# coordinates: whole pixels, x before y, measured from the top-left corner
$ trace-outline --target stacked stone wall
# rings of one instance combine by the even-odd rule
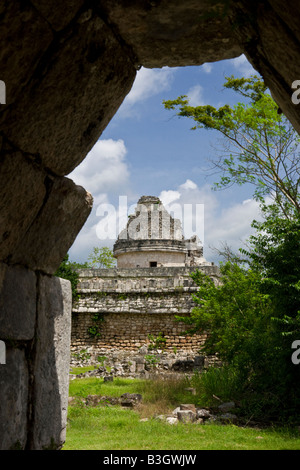
[[[65,440],[67,416],[69,376],[71,321],[72,298],[70,281],[35,272],[22,266],[9,266],[0,262],[0,337],[6,353],[0,364],[0,389],[1,393],[0,412],[0,450],[12,449],[16,450],[51,449],[61,448]]]
[[[198,354],[206,336],[205,332],[191,336],[184,334],[188,327],[184,322],[176,320],[175,316],[188,316],[195,304],[192,295],[197,289],[190,276],[192,268],[138,268],[132,269],[84,270],[79,271],[79,279],[78,290],[80,298],[73,306],[71,351],[75,353],[86,348],[95,355],[106,350],[135,351],[142,347],[151,343],[149,335],[155,338],[161,335],[164,339],[164,350],[169,352],[182,351]],[[218,282],[218,269],[214,266],[203,266],[203,270]]]
[[[60,433],[66,425],[65,401],[67,397],[63,376],[67,373],[69,339],[64,325],[65,338],[60,332],[48,338],[45,353],[56,350],[59,337],[64,344],[64,353],[58,349],[54,360],[41,357],[39,364],[45,364],[44,376],[37,376],[31,349],[36,339],[43,345],[38,328],[40,317],[47,316],[42,329],[45,336],[53,331],[53,311],[56,319],[68,317],[69,312],[63,299],[55,309],[50,305],[55,296],[39,283],[42,276],[46,275],[58,298],[66,298],[56,280],[49,277],[56,271],[91,211],[92,196],[66,177],[84,158],[96,142],[130,90],[138,70],[142,66],[149,68],[189,66],[238,57],[243,53],[264,79],[280,109],[300,133],[300,109],[291,98],[293,94],[292,85],[299,76],[299,2],[285,2],[281,0],[224,2],[168,1],[157,2],[99,1],[71,0],[67,2],[32,0],[28,2],[1,2],[1,82],[5,84],[5,97],[1,96],[1,107],[0,240],[0,318],[0,341],[6,345],[6,364],[1,363],[0,449],[8,449],[16,445],[23,449],[42,449],[52,443],[53,448],[61,446]],[[57,374],[58,393],[54,399],[52,379]],[[39,389],[44,401],[38,401],[32,380]],[[37,306],[41,298],[48,299],[42,312]],[[39,361],[40,350],[36,346],[34,358]],[[49,406],[47,387],[53,400]],[[23,279],[11,283],[8,278]],[[36,290],[31,283],[32,279],[36,280]],[[28,282],[31,288],[21,288]],[[24,268],[23,274],[19,276],[19,269]],[[57,408],[62,418],[58,419]]]

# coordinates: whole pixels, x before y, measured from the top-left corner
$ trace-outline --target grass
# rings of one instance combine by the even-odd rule
[[[242,428],[231,425],[222,425],[210,424],[206,425],[186,424],[169,425],[156,419],[152,419],[146,422],[141,422],[138,413],[117,407],[103,407],[89,408],[71,407],[69,414],[69,422],[67,430],[67,437],[64,450],[300,450],[300,437],[295,435],[292,431],[285,430]]]
[[[83,373],[97,369],[96,368],[96,366],[86,366],[84,367],[73,367],[70,371],[70,373],[75,375]]]
[[[143,397],[143,403],[135,410],[114,406],[100,405],[96,407],[88,407],[81,405],[69,406],[67,432],[64,450],[284,450],[300,450],[300,434],[298,430],[292,429],[267,428],[263,429],[228,425],[208,424],[202,425],[194,423],[170,425],[156,418],[155,415],[168,412],[181,403],[196,403],[198,397],[189,394],[185,389],[187,385],[186,381],[171,381],[163,380],[149,381],[126,379],[116,379],[112,382],[106,382],[98,378],[74,379],[70,384],[70,395],[80,397],[96,394],[100,395],[119,396],[125,393],[141,393]],[[141,417],[149,417],[149,421],[140,421]]]

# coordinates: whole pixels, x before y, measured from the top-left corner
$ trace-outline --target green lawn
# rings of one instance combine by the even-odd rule
[[[101,405],[96,407],[88,407],[81,405],[69,406],[67,433],[64,450],[300,450],[300,434],[299,430],[270,428],[261,429],[228,425],[207,424],[203,425],[194,423],[171,425],[152,417],[147,421],[140,421],[141,416],[154,411],[159,412],[163,410],[154,405],[161,397],[165,408],[172,409],[177,394],[179,400],[176,404],[192,402],[192,395],[183,396],[183,388],[179,386],[169,394],[169,403],[161,390],[162,384],[152,384],[148,381],[118,379],[111,383],[103,383],[102,379],[77,379],[70,382],[70,395],[82,397],[92,394],[119,396],[123,393],[143,393],[144,408],[137,411],[116,406]],[[169,393],[171,387],[165,385]],[[157,396],[152,390],[157,390]]]

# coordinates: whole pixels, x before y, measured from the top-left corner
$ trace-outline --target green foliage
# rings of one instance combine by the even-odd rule
[[[73,353],[72,356],[79,360],[83,362],[90,359],[91,358],[91,354],[85,349],[83,349],[76,353]]]
[[[160,362],[159,357],[158,359],[155,355],[151,354],[147,354],[149,355],[145,355],[145,360],[147,364],[151,367],[153,367],[159,363]]]
[[[279,112],[278,107],[270,95],[263,81],[256,76],[238,79],[232,76],[226,78],[224,88],[231,89],[242,96],[246,103],[238,103],[234,106],[225,105],[217,109],[210,105],[191,107],[185,94],[174,100],[163,101],[165,108],[169,110],[178,109],[177,116],[191,118],[195,123],[193,130],[201,128],[218,131],[225,137],[224,149],[219,160],[214,162],[214,167],[220,171],[221,175],[219,182],[215,184],[215,188],[224,188],[236,184],[240,185],[250,183],[255,185],[255,197],[260,200],[267,195],[274,197],[276,202],[281,204],[288,200],[300,213],[299,191],[300,175],[298,161],[299,136],[285,116]]]
[[[124,294],[118,294],[118,300],[123,301],[127,300],[128,296],[126,293],[122,293]]]
[[[92,317],[92,321],[94,322],[94,325],[93,325],[88,328],[88,332],[91,337],[97,338],[101,337],[101,323],[105,321],[103,313],[99,312],[95,312]]]
[[[92,251],[88,257],[89,262],[89,266],[93,268],[113,268],[116,264],[116,260],[113,255],[113,253],[111,249],[107,247],[94,247]]]
[[[198,400],[198,406],[213,407],[219,405],[221,401],[225,402],[240,399],[241,390],[244,385],[243,381],[238,369],[229,365],[225,365],[222,367],[211,367],[200,373],[194,373],[190,380],[190,385],[196,389]]]
[[[261,289],[269,295],[272,300],[274,315],[281,324],[281,333],[286,336],[290,336],[296,339],[300,336],[300,246],[299,242],[300,236],[300,216],[297,211],[290,207],[289,218],[282,214],[278,207],[274,205],[262,207],[265,217],[263,222],[254,221],[252,225],[256,230],[256,234],[250,237],[250,249],[248,252],[244,251],[251,261],[253,268],[262,273],[263,277]]]
[[[249,251],[241,250],[248,258],[248,266],[243,266],[229,261],[221,266],[222,282],[217,286],[209,277],[198,271],[192,274],[192,278],[199,287],[198,292],[193,296],[197,305],[192,311],[190,319],[176,317],[190,325],[191,332],[202,330],[209,332],[203,350],[208,354],[217,354],[230,371],[238,384],[239,396],[244,412],[250,412],[258,418],[273,419],[295,419],[300,410],[300,400],[298,394],[300,383],[299,369],[291,360],[291,346],[293,341],[300,339],[300,291],[299,287],[300,271],[300,218],[296,209],[290,204],[289,211],[290,219],[286,217],[277,205],[263,207],[265,218],[263,222],[253,222],[257,232],[250,239]],[[209,397],[211,394],[210,383],[216,388],[216,384],[211,380],[203,384]],[[221,375],[228,381],[227,387],[231,382],[222,369]],[[208,379],[214,378],[216,373],[212,372]]]
[[[151,350],[164,349],[166,345],[166,338],[164,338],[163,333],[160,332],[156,338],[153,334],[148,334],[148,338],[150,341],[149,346],[148,344],[148,349]]]
[[[63,259],[63,260],[60,266],[57,270],[54,275],[61,278],[69,280],[71,283],[72,292],[72,296],[73,300],[78,300],[79,296],[77,292],[78,274],[75,270],[79,268],[87,267],[86,263],[82,264],[74,262],[69,261],[69,254],[67,254]]]
[[[240,250],[245,259],[239,259],[226,250],[227,263],[221,265],[222,283],[217,285],[200,271],[191,275],[200,289],[194,297],[196,304],[189,319],[176,317],[189,324],[191,333],[200,330],[209,332],[203,351],[209,354],[217,354],[229,369],[213,370],[203,376],[202,384],[209,391],[210,385],[216,390],[218,373],[223,391],[233,379],[239,384],[241,400],[245,410],[250,402],[253,414],[264,413],[268,418],[298,415],[300,406],[300,400],[297,395],[300,385],[299,369],[291,361],[291,343],[300,338],[300,202],[299,197],[300,171],[298,150],[300,141],[299,136],[285,116],[281,113],[262,80],[256,76],[238,79],[227,76],[224,88],[232,90],[244,98],[234,106],[227,105],[217,108],[210,105],[191,107],[187,96],[183,95],[175,100],[164,101],[165,109],[176,109],[178,116],[192,119],[195,125],[192,129],[202,128],[219,132],[224,137],[225,145],[219,160],[214,162],[214,167],[221,172],[220,181],[215,184],[215,188],[225,188],[233,184],[251,183],[255,186],[254,197],[259,201],[264,218],[263,222],[252,222],[257,234],[250,237],[248,250]],[[266,195],[273,201],[272,205],[266,205]],[[231,376],[225,374],[230,370]]]
[[[275,428],[242,427],[231,425],[208,424],[203,426],[199,425],[179,423],[173,427],[159,419],[152,418],[156,415],[169,412],[181,403],[193,403],[197,397],[189,394],[185,389],[187,385],[185,381],[125,379],[117,378],[112,382],[106,382],[98,378],[82,378],[70,381],[70,396],[78,398],[78,404],[73,402],[68,408],[68,419],[66,439],[64,450],[131,450],[160,449],[194,450],[198,449],[207,450],[238,450],[299,449],[299,431],[288,428],[283,429]],[[123,409],[117,406],[102,406],[90,407],[82,404],[81,399],[90,395],[119,396],[126,392],[142,394],[143,399],[138,411],[129,409]],[[141,416],[148,417],[148,421],[141,421]],[[160,409],[162,401],[165,405],[165,409]]]
[[[272,313],[268,296],[260,292],[260,274],[250,269],[248,270],[238,265],[228,262],[220,267],[222,281],[221,285],[215,285],[213,280],[199,270],[190,275],[199,288],[193,298],[197,306],[193,308],[190,317],[175,317],[191,326],[190,332],[205,331],[210,332],[203,349],[206,354],[217,354],[221,360],[237,364],[242,369],[249,371],[259,362],[264,363],[266,344],[270,328],[269,320]]]
[[[291,205],[289,209],[289,217],[288,219],[276,205],[264,207],[265,219],[261,224],[255,221],[253,225],[258,232],[250,238],[250,250],[248,254],[252,267],[262,273],[261,291],[268,296],[272,304],[273,315],[271,319],[274,331],[273,336],[273,366],[277,371],[276,380],[272,381],[277,385],[277,392],[280,397],[286,396],[284,403],[299,412],[300,402],[298,395],[300,384],[299,367],[291,362],[291,345],[294,340],[300,340],[300,248],[299,242],[300,236],[300,215]]]
[[[97,356],[97,362],[99,362],[101,366],[103,366],[105,361],[107,360],[107,357],[105,356]]]

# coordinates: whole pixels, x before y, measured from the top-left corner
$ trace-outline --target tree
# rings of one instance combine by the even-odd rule
[[[263,206],[264,220],[261,222],[254,221],[252,225],[256,230],[256,234],[252,235],[249,240],[250,248],[248,251],[242,250],[247,256],[253,269],[262,274],[261,291],[267,294],[272,301],[273,311],[273,320],[278,323],[278,330],[282,338],[280,342],[286,351],[293,340],[300,338],[300,246],[299,242],[300,238],[300,216],[296,210],[290,209],[290,216],[288,219],[282,216],[280,211],[276,205]]]
[[[207,276],[200,271],[193,272],[192,277],[199,289],[193,297],[196,305],[192,310],[190,317],[176,317],[189,325],[189,334],[197,331],[208,332],[203,349],[206,354],[215,354],[234,372],[233,376],[238,380],[239,400],[249,402],[258,411],[262,410],[266,419],[291,419],[299,413],[300,405],[299,393],[300,381],[299,367],[292,362],[292,345],[300,340],[300,216],[294,207],[290,206],[290,218],[283,217],[279,207],[275,204],[263,207],[264,218],[262,222],[253,221],[256,233],[250,237],[248,250],[241,250],[246,257],[247,263],[241,264],[233,258],[220,266],[222,282],[217,285]]]
[[[298,154],[299,136],[271,98],[264,83],[255,75],[248,79],[229,77],[224,85],[242,95],[248,101],[231,107],[227,105],[217,109],[210,105],[190,107],[186,96],[181,96],[176,100],[164,102],[166,109],[180,108],[177,115],[193,119],[195,123],[194,129],[201,128],[218,130],[224,137],[226,144],[224,153],[213,165],[223,173],[215,188],[225,188],[233,184],[253,183],[255,188],[254,195],[259,202],[264,218],[262,222],[254,221],[252,225],[257,231],[248,241],[249,249],[240,250],[243,255],[242,260],[232,254],[226,245],[223,253],[228,261],[221,265],[222,283],[216,286],[210,278],[197,271],[192,277],[200,288],[194,298],[197,305],[193,310],[190,318],[180,318],[190,326],[192,333],[199,330],[209,332],[204,345],[204,352],[217,354],[224,362],[232,367],[242,379],[241,396],[248,390],[250,394],[246,399],[256,394],[264,405],[264,413],[272,417],[286,416],[291,417],[299,412],[300,404],[299,394],[300,380],[299,370],[292,361],[292,344],[300,340],[300,202],[299,198],[300,164]],[[265,198],[268,194],[273,200],[272,204],[266,204]]]
[[[78,274],[76,271],[76,267],[86,267],[85,265],[81,265],[78,263],[70,262],[69,259],[69,254],[66,254],[57,270],[54,275],[61,278],[69,280],[71,283],[72,295],[72,299],[77,301],[78,297],[77,289],[78,279]]]
[[[238,79],[232,76],[225,79],[224,88],[231,89],[246,98],[247,103],[238,103],[232,107],[228,105],[217,108],[210,105],[191,107],[187,95],[183,95],[174,100],[163,101],[166,110],[179,109],[177,116],[191,118],[195,123],[194,130],[200,128],[211,130],[217,130],[225,139],[225,146],[221,155],[214,163],[214,168],[221,172],[220,182],[215,183],[215,188],[225,188],[235,184],[241,185],[245,183],[255,184],[255,197],[261,201],[267,195],[271,196],[281,208],[284,214],[286,202],[290,204],[300,213],[299,187],[300,181],[300,164],[297,152],[300,141],[299,136],[285,116],[280,111],[277,105],[270,95],[264,82],[256,76]]]
[[[248,376],[259,363],[261,368],[264,363],[267,351],[267,344],[271,326],[270,319],[272,312],[270,300],[260,289],[261,276],[259,272],[246,268],[230,261],[220,265],[222,283],[216,285],[212,279],[200,271],[190,274],[198,288],[197,293],[192,296],[196,305],[192,310],[190,317],[176,317],[190,326],[187,332],[192,333],[199,331],[206,332],[208,335],[202,350],[208,355],[215,354],[225,363],[229,363],[236,366]]]
[[[89,262],[89,266],[93,268],[112,268],[116,265],[116,261],[113,255],[113,253],[111,249],[107,247],[94,247],[92,251],[88,257]]]

